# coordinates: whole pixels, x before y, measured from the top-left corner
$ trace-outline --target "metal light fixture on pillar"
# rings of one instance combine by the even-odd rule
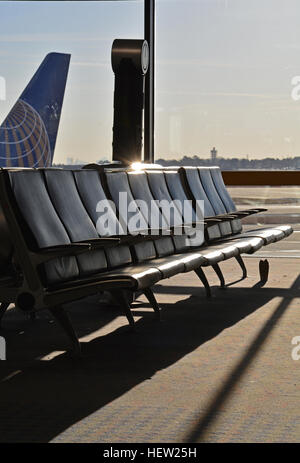
[[[117,39],[113,41],[112,50],[112,68],[115,74],[114,105],[113,140],[113,161],[120,161],[123,165],[128,165],[134,162],[142,162],[142,156],[143,111],[144,106],[145,74],[147,73],[149,62],[149,50],[147,41],[143,40],[123,39]]]

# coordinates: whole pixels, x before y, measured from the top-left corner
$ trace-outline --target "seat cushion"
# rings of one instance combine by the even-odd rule
[[[207,251],[211,250],[218,251],[222,252],[222,253],[224,256],[224,260],[226,260],[230,258],[238,256],[240,254],[240,250],[238,246],[235,245],[235,243],[228,243],[226,244],[218,244],[211,246],[207,248]]]
[[[252,236],[254,237],[250,237],[244,238],[240,240],[234,240],[234,245],[238,245],[239,249],[240,249],[240,253],[247,253],[251,254],[255,252],[261,248],[263,245],[264,247],[264,242],[263,238]]]
[[[208,248],[199,248],[199,251],[190,252],[186,253],[182,256],[182,262],[184,262],[185,267],[184,271],[187,272],[194,270],[201,266],[208,266],[216,264],[224,260],[224,254],[220,250],[216,249],[212,249]]]
[[[185,272],[185,265],[183,259],[183,255],[177,254],[165,257],[161,257],[148,262],[149,263],[150,263],[161,272],[163,278],[169,278],[179,273]]]
[[[50,291],[60,290],[75,287],[73,288],[94,284],[96,293],[100,290],[123,289],[130,289],[134,291],[148,287],[153,285],[162,279],[162,274],[158,269],[151,267],[140,265],[132,265],[90,276],[83,278],[78,278],[69,282],[61,282],[54,284],[49,287]]]
[[[293,232],[293,228],[289,225],[283,225],[281,226],[275,226],[276,230],[279,230],[284,232],[285,236],[286,237],[290,236]]]
[[[250,238],[251,237],[255,237],[263,239],[264,245],[267,245],[276,241],[275,236],[275,235],[271,229],[259,230],[260,229],[257,230],[252,230],[243,232],[238,234],[231,237],[226,238],[221,241],[231,241]]]
[[[200,247],[197,251],[186,253],[181,260],[185,263],[185,272],[193,270],[200,266],[206,266],[213,265],[233,257],[236,257],[242,253],[253,253],[261,247],[263,246],[263,239],[255,237],[238,239],[227,239],[222,242],[205,247]]]
[[[284,238],[285,238],[285,234],[282,230],[275,228],[264,228],[260,229],[255,229],[247,231],[243,231],[242,235],[245,236],[257,236],[263,238],[265,241],[265,245],[269,244],[273,242],[276,242]]]
[[[251,254],[259,249],[264,245],[264,241],[263,238],[258,237],[254,236],[247,236],[245,237],[239,238],[231,237],[233,238],[228,238],[222,243],[230,243],[236,247],[238,248],[240,254],[243,253],[247,253]]]
[[[110,271],[103,274],[103,278],[112,279],[116,279],[120,278],[121,282],[123,278],[128,278],[128,281],[131,281],[132,285],[127,287],[132,287],[135,289],[141,289],[152,286],[156,283],[162,279],[162,275],[159,269],[153,267],[148,261],[147,264],[134,265],[128,266]]]

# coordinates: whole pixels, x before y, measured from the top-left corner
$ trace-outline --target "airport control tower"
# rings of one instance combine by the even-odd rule
[[[211,160],[214,161],[215,161],[217,157],[217,153],[218,153],[215,147],[213,147],[213,149],[211,151]]]

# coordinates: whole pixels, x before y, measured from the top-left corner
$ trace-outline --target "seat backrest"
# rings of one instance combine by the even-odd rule
[[[173,203],[173,207],[170,210],[170,214],[166,214],[161,208],[161,211],[169,226],[181,226],[183,223],[183,219],[182,214],[180,210],[173,201],[167,186],[163,171],[156,169],[151,170],[146,170],[150,190],[155,200],[159,202],[165,201],[171,205]]]
[[[130,186],[134,199],[141,209],[143,214],[146,218],[148,225],[152,228],[158,229],[159,228],[163,228],[167,230],[169,225],[166,220],[164,216],[161,212],[149,187],[147,176],[145,171],[140,171],[138,172],[129,172],[127,173]],[[142,208],[145,203],[145,209]]]
[[[193,167],[183,167],[179,169],[183,179],[186,184],[187,189],[188,188],[190,196],[189,199],[204,201],[204,217],[212,217],[216,215],[216,214],[208,198],[201,182],[199,174],[197,168]],[[215,225],[208,228],[208,238],[211,240],[219,238],[223,235],[219,225]]]
[[[94,170],[83,170],[74,171],[74,176],[79,193],[84,205],[88,212],[94,224],[97,224],[97,229],[100,236],[109,236],[126,234],[126,232],[117,218],[115,204],[109,200],[105,192],[98,172]],[[99,211],[100,213],[105,206],[105,216],[103,220],[99,220]]]
[[[164,172],[157,170],[147,170],[147,175],[150,189],[155,199],[160,202],[162,208],[161,210],[170,226],[182,227],[185,223],[191,225],[195,220],[195,213],[193,210],[192,203],[186,199],[181,202],[180,198],[173,199],[169,190]],[[185,247],[194,246],[201,246],[204,241],[204,235],[202,227],[196,227],[198,228],[190,231],[186,230],[186,233],[181,236],[174,236],[174,241],[176,249],[180,250]]]
[[[117,208],[118,212],[118,216],[123,228],[134,234],[136,230],[135,224],[139,222],[141,224],[141,228],[148,228],[148,224],[146,219],[140,211],[133,197],[126,172],[123,171],[119,172],[106,172],[105,177],[109,193]],[[134,245],[135,256],[138,262],[154,258],[157,254],[153,241],[146,241]]]
[[[227,213],[226,209],[219,196],[211,177],[209,168],[205,167],[198,167],[198,171],[203,188],[213,208],[216,215],[223,214]],[[232,234],[232,230],[230,222],[224,222],[219,225],[221,232],[222,236],[228,236]]]
[[[36,247],[40,249],[51,246],[71,244],[71,240],[50,199],[45,183],[42,172],[37,170],[21,170],[19,171],[9,171],[8,174],[13,195],[20,214],[24,220],[33,237]],[[43,267],[46,278],[48,284],[53,284],[76,278],[79,274],[79,270],[76,259],[74,256],[54,259],[46,263]]]
[[[128,178],[133,197],[142,209],[142,201],[146,207],[143,213],[146,218],[147,222],[149,228],[157,229],[159,228],[168,230],[169,225],[160,210],[152,194],[148,182],[146,172],[127,172]],[[155,245],[158,256],[163,256],[173,254],[175,251],[173,240],[169,235],[155,241]]]
[[[192,218],[192,222],[195,222],[203,220],[203,217],[197,215],[197,211],[193,207],[191,202],[183,186],[180,175],[177,169],[169,170],[164,170],[164,174],[166,181],[167,186],[171,196],[173,200],[181,201],[181,208],[185,206],[187,210],[187,216]]]
[[[220,168],[216,166],[210,168],[210,173],[216,189],[228,213],[237,211],[235,204],[230,195],[225,185]],[[235,232],[240,232],[242,229],[242,225],[241,220],[237,219],[232,222]]]
[[[229,212],[233,212],[237,210],[235,204],[230,195],[225,185],[220,168],[216,166],[212,166],[214,167],[210,167],[210,172],[214,183],[219,195],[223,202],[228,213]]]
[[[107,237],[117,235],[122,235],[126,234],[116,215],[116,208],[114,207],[114,203],[109,202],[105,192],[98,172],[91,170],[74,171],[74,176],[81,199],[98,233],[102,237]],[[129,247],[125,245],[108,248],[105,250],[109,266],[110,267],[116,267],[131,263],[132,259],[131,253]]]
[[[71,242],[78,242],[90,239],[100,238],[97,231],[81,200],[77,189],[72,170],[45,169],[44,174],[49,194],[52,202],[70,238]],[[99,250],[91,252],[85,253],[77,257],[80,273],[83,276],[101,271],[107,269],[107,263],[105,254],[103,250]]]

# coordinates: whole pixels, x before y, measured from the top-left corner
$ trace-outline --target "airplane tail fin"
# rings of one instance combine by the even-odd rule
[[[18,100],[0,127],[0,167],[44,167],[51,166],[53,158],[59,124],[70,60],[70,54],[49,53],[45,58]]]

